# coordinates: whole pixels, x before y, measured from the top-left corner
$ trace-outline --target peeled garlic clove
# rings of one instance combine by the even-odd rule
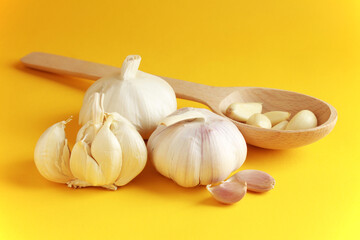
[[[274,126],[279,123],[288,119],[289,118],[291,114],[289,112],[281,111],[271,111],[263,114],[267,117],[268,117],[271,122],[272,126]]]
[[[96,92],[105,94],[104,104],[104,110],[108,113],[117,112],[131,122],[137,129],[144,139],[148,139],[157,126],[157,123],[176,110],[177,106],[175,93],[171,86],[166,81],[159,77],[138,70],[140,63],[141,57],[137,55],[130,55],[124,60],[120,73],[115,73],[110,76],[106,76],[94,82],[85,93],[82,107],[79,116],[79,122],[82,126],[92,119],[92,97]]]
[[[239,201],[245,196],[247,189],[247,183],[243,181],[236,181],[226,180],[228,181],[224,181],[217,184],[213,184],[207,185],[207,189],[212,195],[216,200],[224,204],[231,204],[235,203]]]
[[[253,114],[246,122],[246,124],[247,124],[258,127],[263,128],[271,128],[271,122],[264,114],[256,113],[257,114]]]
[[[42,176],[51,181],[61,183],[65,183],[73,178],[69,166],[69,160],[70,152],[65,135],[65,126],[71,119],[66,120],[55,124],[49,128],[42,134],[37,143],[35,149],[34,156],[34,160],[37,168]]]
[[[262,109],[262,103],[232,103],[227,109],[225,115],[234,120],[242,122],[246,122],[253,114],[257,113],[261,113]]]
[[[299,130],[313,128],[317,126],[317,119],[314,113],[308,110],[301,110],[303,111],[299,111],[289,122],[286,128],[286,130]]]
[[[255,192],[265,192],[270,190],[274,188],[275,184],[275,180],[272,176],[265,172],[258,170],[242,170],[237,173],[230,178],[230,179],[239,181],[240,182],[246,182],[247,184],[247,190]]]
[[[283,121],[279,123],[272,127],[272,129],[277,130],[285,130],[286,127],[288,123],[288,121]]]

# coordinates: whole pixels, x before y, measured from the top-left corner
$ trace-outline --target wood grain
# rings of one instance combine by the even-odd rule
[[[178,98],[186,99],[202,103],[210,107],[214,112],[227,118],[224,114],[227,108],[231,103],[238,102],[263,102],[263,112],[278,110],[287,111],[294,115],[300,110],[307,109],[313,112],[318,119],[318,127],[305,130],[280,130],[264,129],[244,124],[230,119],[239,129],[244,136],[247,143],[259,147],[271,149],[288,149],[303,146],[314,142],[322,138],[331,132],[335,125],[337,120],[337,112],[335,108],[329,104],[319,99],[306,95],[294,92],[283,90],[266,88],[250,87],[216,87],[165,77],[161,77],[172,86]],[[117,67],[85,61],[67,57],[52,54],[37,52],[32,52],[20,60],[27,66],[31,68],[54,73],[67,75],[95,80],[103,76],[120,71]]]

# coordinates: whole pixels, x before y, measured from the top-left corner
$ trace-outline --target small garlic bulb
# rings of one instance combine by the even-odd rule
[[[133,125],[126,119],[117,113],[105,113],[103,109],[103,104],[104,94],[100,98],[99,93],[95,93],[90,99],[93,104],[92,119],[83,126],[78,133],[77,137],[77,141],[73,148],[70,160],[70,168],[73,175],[76,179],[67,183],[69,187],[101,186],[113,190],[128,183],[140,173],[145,166],[147,158],[147,150],[144,141]]]
[[[137,55],[130,55],[125,59],[120,72],[97,80],[87,91],[85,95],[79,117],[79,122],[82,126],[91,119],[92,106],[90,97],[96,92],[105,94],[106,98],[104,102],[104,108],[105,112],[116,112],[129,120],[137,129],[144,139],[148,139],[151,134],[155,129],[159,121],[176,110],[177,106],[176,97],[174,91],[168,83],[159,77],[143,72],[138,70],[141,61],[141,57]]]
[[[47,129],[42,135],[38,141],[35,149],[34,158],[36,166],[41,174],[48,180],[60,183],[66,183],[70,187],[78,188],[89,186],[99,186],[113,190],[128,183],[140,173],[145,166],[147,159],[147,150],[144,141],[133,125],[126,119],[117,113],[105,113],[103,109],[104,94],[95,93],[90,99],[93,107],[91,112],[92,120],[88,121],[78,132],[76,144],[75,144],[71,153],[68,147],[64,129],[66,124],[69,120],[60,122]]]
[[[185,187],[192,187],[198,185],[205,185],[222,181],[241,166],[245,160],[247,152],[247,147],[244,139],[242,135],[235,125],[230,121],[205,109],[193,108],[182,108],[177,111],[163,120],[148,140],[148,149],[149,157],[152,161],[156,169],[163,175],[174,180],[178,184]]]
[[[34,158],[35,164],[38,170],[42,176],[51,181],[61,183],[65,183],[69,181],[73,178],[69,165],[70,152],[65,135],[65,126],[72,118],[55,124],[50,127],[42,134],[37,143],[35,149],[34,154]]]

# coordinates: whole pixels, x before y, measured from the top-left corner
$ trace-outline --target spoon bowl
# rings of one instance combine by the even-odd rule
[[[270,149],[288,149],[303,146],[314,142],[322,138],[331,132],[335,125],[337,120],[337,112],[335,108],[329,104],[319,99],[306,95],[289,91],[276,89],[255,87],[216,87],[165,77],[161,77],[173,87],[177,97],[202,103],[208,106],[211,110],[220,115],[227,118],[236,125],[243,135],[247,143],[258,147]],[[225,112],[229,105],[236,102],[259,102],[263,103],[263,112],[273,111],[277,110],[290,112],[293,117],[298,111],[306,109],[312,111],[316,116],[318,120],[318,126],[314,128],[303,130],[279,130],[265,129],[245,124],[231,119],[226,116]],[[101,77],[120,71],[117,67],[85,61],[67,57],[52,54],[37,52],[33,52],[20,59],[28,67],[39,70],[95,80]]]
[[[248,144],[264,148],[273,149],[285,149],[299,147],[315,142],[328,134],[335,126],[337,115],[335,108],[321,100],[310,96],[294,92],[276,89],[252,87],[239,87],[225,97],[220,101],[217,113],[231,120],[240,130],[244,136]],[[274,111],[286,111],[291,113],[291,117],[300,111],[306,109],[311,111],[316,115],[318,122],[318,126],[314,128],[303,130],[277,130],[260,128],[233,120],[224,114],[229,105],[237,102],[258,102],[263,103],[263,112]]]

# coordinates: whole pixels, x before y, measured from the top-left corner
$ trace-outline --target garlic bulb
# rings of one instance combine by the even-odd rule
[[[36,145],[34,153],[34,158],[35,164],[38,170],[42,176],[51,181],[61,183],[65,183],[73,179],[69,166],[70,151],[65,136],[65,125],[72,119],[71,119],[57,123],[53,125],[44,132],[39,139]]]
[[[104,108],[105,112],[116,112],[129,120],[136,128],[144,139],[147,139],[155,129],[159,121],[176,110],[177,106],[176,97],[174,92],[170,85],[165,81],[158,77],[138,70],[141,61],[141,57],[137,55],[130,55],[125,60],[121,68],[121,72],[99,79],[89,88],[85,94],[79,117],[79,122],[82,126],[91,119],[92,104],[91,103],[91,96],[96,92],[105,94],[106,98],[104,102]]]
[[[182,108],[177,111],[163,120],[150,137],[148,143],[148,149],[149,157],[152,161],[156,169],[163,175],[174,180],[178,184],[185,187],[192,187],[200,184],[205,185],[222,181],[241,166],[245,160],[247,152],[247,147],[244,139],[242,135],[235,125],[230,121],[205,109],[191,108]]]
[[[77,137],[77,141],[73,149],[70,159],[70,168],[73,175],[76,179],[67,183],[69,187],[101,186],[110,189],[115,190],[117,186],[122,186],[128,183],[142,171],[145,166],[147,158],[147,152],[145,144],[142,138],[133,125],[126,119],[117,113],[105,113],[103,108],[104,94],[100,97],[97,92],[90,98],[93,104],[92,119],[83,126],[78,133]]]
[[[89,186],[101,186],[112,190],[116,190],[118,186],[122,186],[128,183],[140,173],[145,166],[147,159],[147,150],[143,139],[136,129],[128,120],[116,113],[105,113],[103,108],[104,96],[96,93],[90,97],[92,105],[92,120],[88,121],[78,132],[76,144],[74,145],[71,155],[68,147],[64,129],[66,124],[69,120],[58,123],[52,126],[44,132],[38,141],[35,150],[34,157],[35,163],[40,173],[48,180],[61,183],[67,183],[69,187],[79,188]]]

